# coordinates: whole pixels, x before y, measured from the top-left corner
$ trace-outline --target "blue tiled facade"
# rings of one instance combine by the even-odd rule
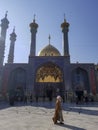
[[[64,52],[62,56],[53,56],[54,52],[52,52],[52,55],[48,56],[46,55],[47,51],[44,56],[37,56],[35,55],[36,43],[36,35],[38,26],[39,25],[35,23],[35,20],[32,21],[34,22],[30,24],[31,32],[31,39],[30,54],[28,58],[28,63],[10,63],[11,62],[10,59],[8,64],[7,62],[4,66],[1,66],[2,70],[1,79],[1,92],[5,97],[7,93],[8,94],[12,94],[18,93],[16,94],[22,93],[19,95],[23,96],[26,94],[31,94],[36,97],[37,96],[42,97],[47,95],[47,91],[50,90],[52,90],[52,96],[54,96],[54,97],[58,94],[60,94],[62,96],[66,96],[66,92],[71,92],[74,94],[76,93],[77,89],[80,91],[86,91],[88,95],[89,94],[96,94],[96,86],[97,88],[96,80],[95,69],[95,65],[90,63],[71,63],[70,60],[69,50],[68,43],[68,29],[69,25],[66,21],[66,20],[61,24],[63,35],[63,42],[64,48],[63,52]],[[53,81],[45,82],[37,82],[37,72],[40,68],[45,66],[49,67],[49,65],[55,67],[61,72],[62,76],[62,80],[59,82],[51,82]],[[53,73],[57,76],[58,79],[59,75],[53,69]],[[12,53],[8,56],[13,56]],[[1,44],[1,39],[0,42]]]

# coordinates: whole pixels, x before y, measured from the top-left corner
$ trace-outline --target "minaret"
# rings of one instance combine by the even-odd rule
[[[15,33],[15,28],[14,28],[12,33],[10,35],[10,41],[11,39],[9,52],[8,59],[8,63],[13,63],[14,59],[14,48],[17,35]]]
[[[31,35],[31,40],[30,53],[30,57],[37,55],[36,54],[36,36],[38,25],[39,24],[35,23],[35,16],[34,14],[34,19],[32,23],[30,23],[30,27]]]
[[[7,11],[5,15],[5,16],[1,21],[1,30],[0,43],[0,67],[2,67],[3,66],[4,58],[5,45],[6,35],[7,30],[9,22],[7,18]]]
[[[63,55],[69,57],[70,57],[69,54],[69,49],[68,38],[69,24],[70,23],[67,23],[65,18],[64,17],[64,21],[61,25],[62,30],[63,34]]]

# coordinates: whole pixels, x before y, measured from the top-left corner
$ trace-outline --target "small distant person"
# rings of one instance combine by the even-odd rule
[[[85,99],[85,103],[87,104],[89,100],[88,101],[88,96],[86,94]]]
[[[55,125],[56,124],[58,120],[60,124],[64,124],[63,121],[64,123],[62,111],[62,107],[61,102],[62,104],[62,100],[61,96],[57,96],[56,100],[56,104],[55,109],[54,117],[52,118]]]
[[[12,94],[9,98],[9,104],[12,106],[14,106],[15,99],[13,95]]]
[[[36,99],[37,104],[38,102],[38,98],[39,98],[37,94],[35,97]]]
[[[27,95],[25,93],[24,98],[24,103],[27,104]]]
[[[30,98],[30,103],[32,103],[33,98],[31,93]]]

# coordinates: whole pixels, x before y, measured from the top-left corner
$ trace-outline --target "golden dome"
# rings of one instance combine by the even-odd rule
[[[39,56],[61,56],[60,52],[53,46],[50,44],[48,45],[41,50],[39,54]]]

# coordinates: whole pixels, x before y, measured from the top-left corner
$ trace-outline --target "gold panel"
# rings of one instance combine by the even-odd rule
[[[36,82],[62,82],[63,80],[62,76],[62,72],[61,72],[60,68],[53,64],[49,63],[47,64],[46,64],[38,69],[36,75]]]

